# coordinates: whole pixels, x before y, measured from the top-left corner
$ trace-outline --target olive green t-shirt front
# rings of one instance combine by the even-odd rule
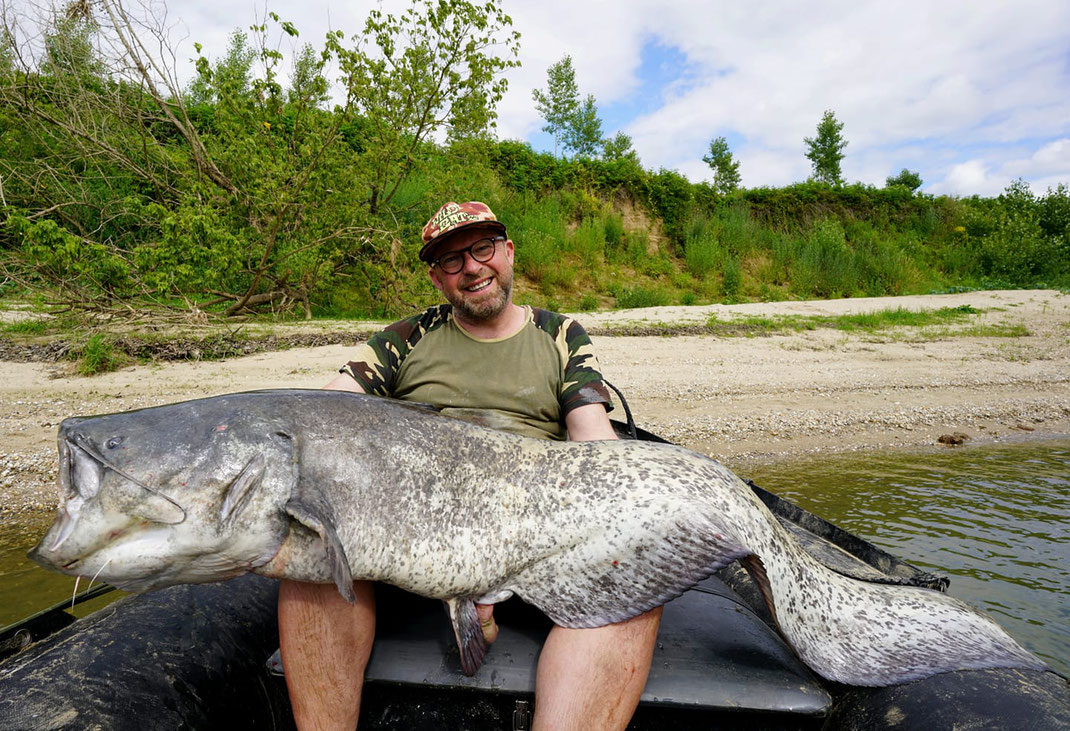
[[[432,404],[447,413],[525,436],[558,439],[567,438],[563,417],[574,408],[591,403],[611,404],[588,336],[579,323],[563,315],[529,307],[525,324],[517,333],[501,339],[476,339],[456,322],[450,305],[442,305],[396,323],[373,336],[342,370],[356,379],[367,393]]]

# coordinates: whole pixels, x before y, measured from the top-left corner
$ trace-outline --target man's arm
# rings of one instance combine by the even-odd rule
[[[329,382],[323,388],[329,390],[338,390],[349,391],[359,393],[365,393],[359,382],[346,373],[341,373]]]
[[[605,406],[600,403],[591,403],[573,409],[566,414],[565,421],[570,441],[585,441],[614,439],[618,438],[610,422]]]

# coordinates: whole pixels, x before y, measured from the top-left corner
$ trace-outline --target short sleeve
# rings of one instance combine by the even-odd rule
[[[360,345],[353,359],[346,363],[339,371],[354,378],[360,385],[365,393],[373,395],[389,396],[396,368],[397,358],[389,353],[389,345],[377,339],[380,334],[376,334],[365,343]]]
[[[442,305],[392,324],[371,336],[367,342],[360,346],[354,358],[341,368],[339,372],[348,374],[356,380],[367,394],[389,397],[393,396],[398,372],[404,360],[426,332],[440,325],[447,320],[449,311],[448,305]]]
[[[562,336],[565,353],[564,376],[560,401],[563,416],[575,408],[589,404],[600,403],[605,405],[608,412],[613,409],[609,392],[606,386],[589,336],[579,323],[566,317],[559,335],[559,344]]]

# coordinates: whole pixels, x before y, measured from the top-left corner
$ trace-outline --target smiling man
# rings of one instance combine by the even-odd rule
[[[514,244],[489,207],[480,202],[450,203],[441,207],[423,229],[420,258],[429,265],[429,277],[448,302],[398,322],[373,336],[326,387],[434,404],[445,412],[507,431],[536,438],[581,440],[616,439],[607,415],[610,400],[587,334],[577,322],[555,313],[512,303]],[[282,581],[279,600],[279,619],[284,668],[295,716],[300,729],[353,729],[358,718],[363,675],[374,637],[375,615],[371,582],[355,581],[356,604],[346,604],[333,585]],[[536,679],[535,729],[624,729],[634,711],[647,678],[661,613],[659,608],[622,623],[593,629],[552,628],[540,655]],[[498,634],[490,605],[477,607],[489,642]]]

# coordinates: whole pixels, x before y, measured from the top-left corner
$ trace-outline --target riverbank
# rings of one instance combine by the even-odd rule
[[[1070,295],[1044,289],[882,298],[655,308],[575,315],[591,331],[605,376],[625,393],[639,425],[666,438],[718,458],[735,468],[816,452],[846,451],[903,446],[939,446],[939,437],[957,435],[969,444],[1070,436]],[[0,362],[0,513],[51,510],[54,504],[56,426],[66,416],[114,412],[228,392],[275,387],[320,387],[344,363],[353,346],[330,345],[263,353],[217,361],[146,364],[92,377],[74,376],[70,364]],[[898,308],[924,310],[967,306],[981,311],[952,324],[848,332],[825,326],[774,332],[753,326],[757,319],[830,317]],[[672,326],[705,324],[711,315],[749,335],[672,334]],[[664,332],[670,334],[618,335],[614,332]],[[357,326],[340,322],[337,327],[349,331]]]

